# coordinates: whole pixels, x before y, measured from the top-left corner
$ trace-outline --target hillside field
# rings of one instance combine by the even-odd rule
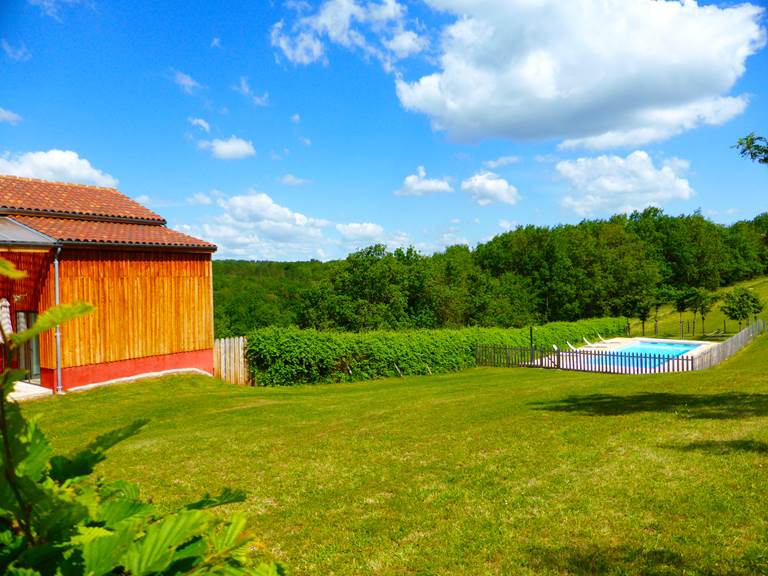
[[[717,290],[716,294],[720,295],[721,299],[707,316],[703,331],[700,317],[697,315],[694,333],[692,323],[693,315],[691,311],[683,313],[684,329],[684,339],[695,340],[723,340],[738,332],[738,323],[727,318],[720,309],[723,295],[738,286],[753,290],[762,300],[767,305],[759,317],[768,317],[768,277],[764,276],[752,280],[741,282],[734,286]],[[671,304],[659,308],[659,337],[666,338],[680,338],[680,315]],[[631,324],[631,336],[640,336],[642,332],[640,320],[633,320]],[[645,336],[654,336],[653,310],[650,318],[645,325]],[[718,336],[710,335],[715,331],[723,328],[725,320],[726,333]]]
[[[647,376],[619,376],[524,369],[477,369],[443,375],[399,378],[348,384],[270,388],[241,388],[201,376],[179,376],[108,387],[25,404],[23,412],[38,419],[58,450],[71,451],[104,432],[144,417],[151,421],[139,434],[116,446],[97,470],[100,475],[137,481],[144,495],[163,507],[175,506],[225,486],[246,489],[249,499],[234,506],[246,512],[265,547],[295,575],[483,574],[738,575],[768,574],[768,337],[764,336],[720,367],[704,372]]]

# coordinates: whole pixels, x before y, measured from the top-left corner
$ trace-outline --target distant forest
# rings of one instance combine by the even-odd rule
[[[727,226],[714,223],[698,213],[671,217],[655,207],[627,215],[617,215],[607,220],[586,220],[576,225],[518,227],[472,249],[460,244],[428,257],[411,248],[388,251],[384,245],[370,246],[338,261],[279,262],[213,261],[216,337],[243,335],[255,328],[270,326],[292,326],[347,330],[429,328],[475,326],[519,327],[527,324],[610,316],[633,316],[670,299],[675,290],[694,288],[709,290],[768,273],[768,213]]]

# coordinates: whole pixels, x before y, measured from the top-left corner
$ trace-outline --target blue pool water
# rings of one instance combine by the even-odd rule
[[[659,355],[668,358],[675,358],[698,348],[701,344],[688,344],[672,342],[671,343],[659,342],[640,341],[616,350],[616,352],[623,354],[646,354]]]
[[[587,367],[591,366],[599,371],[604,370],[632,373],[646,373],[661,369],[678,370],[682,367],[690,369],[689,364],[679,364],[675,359],[699,347],[702,344],[691,344],[671,342],[637,341],[621,348],[609,351],[594,351],[595,356],[583,360],[581,366]],[[688,360],[682,360],[678,362],[688,362]]]

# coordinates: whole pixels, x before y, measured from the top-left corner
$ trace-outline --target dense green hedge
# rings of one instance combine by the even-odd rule
[[[529,329],[470,328],[454,330],[374,331],[357,333],[345,332],[329,332],[288,328],[269,327],[255,330],[249,334],[246,355],[256,383],[260,385],[284,385],[361,380],[398,375],[415,375],[455,371],[475,366],[475,348],[477,344],[518,346],[529,346]],[[622,333],[627,321],[621,318],[605,318],[571,322],[556,322],[534,328],[535,346],[565,345],[565,341],[581,342],[582,337],[595,338],[597,333],[607,337]]]

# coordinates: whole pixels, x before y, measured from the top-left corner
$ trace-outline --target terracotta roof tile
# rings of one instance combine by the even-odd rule
[[[65,243],[69,242],[103,244],[173,248],[191,248],[210,251],[216,251],[215,245],[160,225],[117,222],[91,221],[79,219],[55,218],[15,215],[13,219],[45,235]]]
[[[0,175],[0,212],[35,214],[64,214],[76,216],[97,217],[153,222],[164,224],[165,220],[157,214],[113,188],[64,183],[11,176]]]

